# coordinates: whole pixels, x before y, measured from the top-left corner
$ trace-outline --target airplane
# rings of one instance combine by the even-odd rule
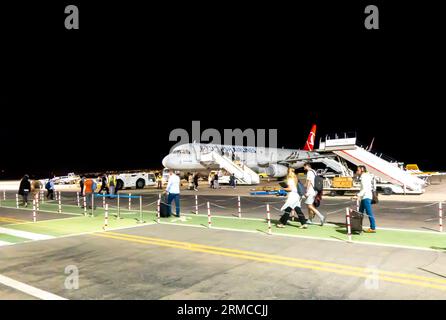
[[[317,153],[313,151],[316,134],[316,125],[314,124],[311,129],[303,149],[293,149],[240,146],[212,144],[191,143],[179,145],[169,154],[162,160],[162,165],[166,168],[182,172],[195,172],[200,174],[207,175],[210,171],[219,169],[219,165],[206,163],[206,165],[200,161],[202,155],[207,154],[214,151],[231,159],[242,163],[257,173],[266,173],[269,177],[280,178],[287,176],[288,166],[297,169],[303,167],[304,163],[312,159],[323,157]]]

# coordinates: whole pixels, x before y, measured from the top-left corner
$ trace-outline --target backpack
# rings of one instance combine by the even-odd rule
[[[314,185],[314,190],[319,193],[323,191],[323,181],[324,181],[323,177],[317,174],[316,171],[313,170],[314,174],[315,174]]]
[[[300,197],[301,197],[305,196],[306,192],[305,186],[299,181],[298,180],[297,191],[298,193]]]
[[[52,189],[51,188],[51,184],[49,180],[45,185],[45,189],[48,190]]]

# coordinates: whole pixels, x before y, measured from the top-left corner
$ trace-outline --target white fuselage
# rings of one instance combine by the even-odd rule
[[[315,153],[306,151],[294,149],[285,149],[258,147],[224,145],[191,143],[178,146],[169,154],[162,161],[163,166],[167,168],[180,171],[199,172],[207,172],[210,170],[218,169],[218,164],[213,165],[208,163],[204,164],[200,160],[202,155],[212,152],[216,152],[229,158],[235,161],[240,161],[253,170],[257,172],[271,172],[275,170],[276,174],[274,176],[282,176],[286,175],[286,166],[279,164],[279,163],[292,157],[297,157],[303,160],[293,162],[291,167],[296,168],[302,167],[306,158]],[[279,170],[282,174],[277,174]]]

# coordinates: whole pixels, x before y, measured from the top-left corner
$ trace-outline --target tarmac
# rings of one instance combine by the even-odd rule
[[[354,235],[350,243],[345,232],[345,207],[355,208],[356,204],[347,197],[324,197],[320,210],[328,215],[328,224],[323,227],[312,225],[307,231],[296,228],[299,224],[293,221],[284,229],[275,228],[275,223],[280,215],[279,209],[285,200],[280,197],[248,196],[250,187],[226,188],[215,190],[200,185],[200,192],[183,190],[181,199],[182,217],[162,219],[157,223],[156,206],[160,191],[152,188],[120,192],[143,196],[142,212],[138,201],[134,201],[129,211],[127,200],[122,199],[120,209],[123,219],[116,219],[117,212],[116,199],[107,199],[110,209],[109,225],[104,230],[104,211],[101,198],[96,199],[98,207],[94,212],[94,217],[85,217],[83,209],[77,206],[75,192],[62,191],[62,213],[58,213],[58,202],[41,202],[36,222],[32,222],[32,209],[23,207],[15,208],[15,191],[6,192],[6,201],[2,199],[0,210],[0,299],[249,299],[446,299],[446,233],[439,233],[438,200],[416,201],[414,196],[408,196],[402,201],[383,196],[380,203],[374,207],[378,228],[377,234]],[[73,267],[78,271],[78,288],[66,286]],[[266,219],[266,202],[271,206],[272,234],[268,234]],[[212,227],[208,228],[206,202],[211,203]],[[242,217],[238,218],[237,195],[240,195]],[[198,198],[198,216],[195,212],[195,194]]]

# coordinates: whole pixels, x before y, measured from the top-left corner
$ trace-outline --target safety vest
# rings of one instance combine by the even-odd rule
[[[109,181],[109,186],[116,186],[116,177],[114,175],[110,175],[108,179]]]

